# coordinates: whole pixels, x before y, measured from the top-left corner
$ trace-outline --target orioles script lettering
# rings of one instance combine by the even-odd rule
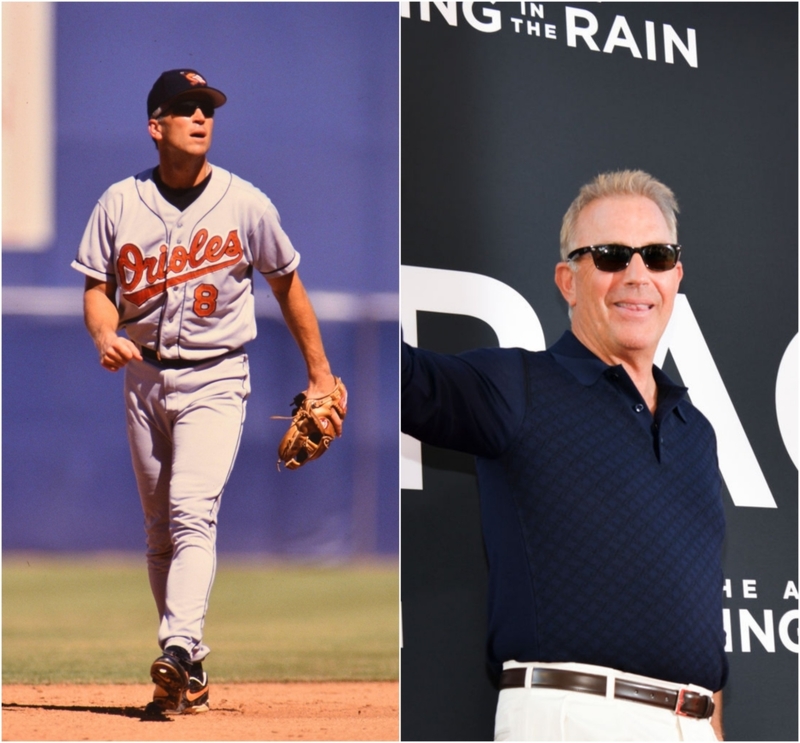
[[[207,230],[202,229],[197,232],[188,248],[179,244],[170,251],[165,244],[160,247],[158,256],[145,256],[141,248],[130,242],[121,247],[117,263],[117,272],[122,293],[126,300],[138,306],[169,288],[238,263],[244,254],[237,230],[232,230],[225,239],[218,235],[210,238]]]

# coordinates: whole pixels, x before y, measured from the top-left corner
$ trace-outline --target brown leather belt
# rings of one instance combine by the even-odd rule
[[[707,695],[686,689],[674,690],[653,685],[616,678],[614,682],[614,698],[647,704],[671,710],[677,715],[703,719],[711,717],[714,710],[713,699]],[[534,667],[531,671],[530,687],[548,688],[606,696],[607,676],[591,674],[568,670]],[[500,681],[500,689],[526,687],[526,668],[503,669]]]

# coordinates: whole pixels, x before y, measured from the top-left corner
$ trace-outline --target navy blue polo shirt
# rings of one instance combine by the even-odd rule
[[[531,352],[521,349],[481,349],[450,357],[403,345],[402,430],[426,443],[475,454],[481,505],[482,526],[489,564],[488,619],[488,655],[496,671],[504,660],[589,663],[679,683],[693,683],[717,691],[728,677],[722,611],[721,547],[724,536],[724,517],[714,429],[686,397],[686,388],[674,384],[659,368],[652,369],[658,386],[657,408],[653,416],[623,366],[607,366],[568,332],[546,352]]]

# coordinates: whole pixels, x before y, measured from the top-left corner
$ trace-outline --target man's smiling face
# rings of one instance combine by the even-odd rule
[[[683,271],[681,262],[672,270],[657,272],[647,269],[640,255],[633,255],[627,269],[617,272],[604,272],[597,269],[590,254],[585,254],[575,260],[575,271],[566,263],[559,263],[556,270],[556,282],[572,310],[572,329],[579,340],[604,361],[614,364],[654,354],[671,314]],[[618,244],[637,247],[658,243],[675,243],[676,235],[672,234],[660,209],[651,199],[637,195],[621,195],[601,198],[589,203],[578,215],[571,249],[602,244]]]

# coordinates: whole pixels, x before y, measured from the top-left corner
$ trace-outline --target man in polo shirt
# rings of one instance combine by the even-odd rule
[[[402,430],[426,443],[475,454],[489,572],[489,661],[501,678],[494,737],[499,740],[722,740],[721,691],[727,676],[722,609],[721,547],[725,531],[714,431],[688,400],[685,392],[652,363],[670,316],[683,272],[677,240],[677,204],[670,189],[643,171],[604,173],[583,187],[564,217],[555,281],[570,308],[571,328],[547,351],[535,353],[519,349],[482,349],[451,357],[403,345]]]

